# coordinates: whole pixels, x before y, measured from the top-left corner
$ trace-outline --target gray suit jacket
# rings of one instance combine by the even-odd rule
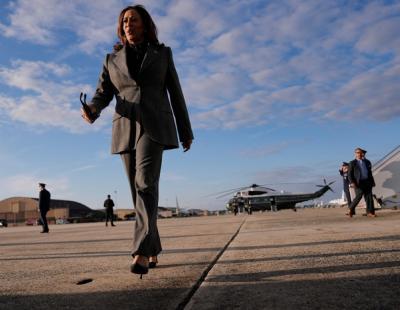
[[[193,135],[186,105],[172,57],[172,52],[170,48],[163,45],[149,45],[136,82],[130,75],[127,65],[125,46],[120,50],[107,55],[99,79],[96,92],[92,99],[92,105],[98,114],[108,105],[115,95],[116,99],[116,107],[113,119],[111,152],[115,154],[133,150],[136,134],[136,128],[135,121],[139,121],[151,139],[163,145],[165,149],[179,148],[176,129],[178,129],[179,138],[181,142],[193,139]]]

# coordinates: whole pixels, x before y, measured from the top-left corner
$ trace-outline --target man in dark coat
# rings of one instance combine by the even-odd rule
[[[111,226],[115,226],[113,222],[114,216],[113,212],[113,208],[115,205],[110,195],[107,195],[107,199],[104,202],[104,206],[106,209],[106,224],[104,225],[108,226],[108,222],[110,219],[111,225]]]
[[[351,203],[352,201],[351,202],[350,188],[349,190],[350,183],[348,177],[348,173],[349,165],[347,162],[343,162],[343,163],[340,169],[339,168],[339,172],[343,179],[343,189],[346,199],[348,207],[350,208]]]
[[[43,228],[41,232],[42,233],[48,233],[49,231],[46,215],[50,208],[50,202],[51,196],[50,192],[45,189],[46,184],[42,183],[39,183],[39,190],[40,188],[39,196],[39,200],[38,204],[39,206],[40,218],[41,224]]]
[[[355,213],[355,209],[357,205],[360,201],[363,195],[366,203],[367,216],[372,217],[376,217],[375,212],[373,200],[372,189],[375,185],[375,182],[372,173],[372,165],[370,161],[365,158],[366,151],[360,148],[355,148],[355,159],[349,163],[349,167],[348,178],[351,185],[355,191],[355,196],[349,208],[350,208],[349,216],[352,217]]]

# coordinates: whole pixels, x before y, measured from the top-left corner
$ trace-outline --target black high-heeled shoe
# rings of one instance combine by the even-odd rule
[[[155,268],[157,266],[158,260],[156,256],[155,259],[156,260],[150,261],[149,262],[149,268]]]
[[[130,268],[132,273],[141,275],[140,276],[140,279],[142,279],[142,275],[148,273],[148,267],[141,265],[137,263],[132,263]]]

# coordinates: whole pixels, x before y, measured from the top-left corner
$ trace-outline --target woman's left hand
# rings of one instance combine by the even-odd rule
[[[193,140],[192,139],[182,142],[182,147],[183,145],[184,152],[187,152],[190,148]]]

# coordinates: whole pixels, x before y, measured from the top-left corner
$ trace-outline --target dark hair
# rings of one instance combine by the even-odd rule
[[[114,49],[118,50],[122,48],[122,46],[126,44],[127,40],[124,32],[123,25],[123,19],[126,12],[130,10],[135,10],[141,17],[144,28],[144,35],[146,41],[152,44],[157,44],[159,43],[157,35],[157,28],[153,20],[147,10],[141,5],[135,5],[133,6],[127,6],[120,12],[118,20],[117,33],[120,41],[114,45]]]

